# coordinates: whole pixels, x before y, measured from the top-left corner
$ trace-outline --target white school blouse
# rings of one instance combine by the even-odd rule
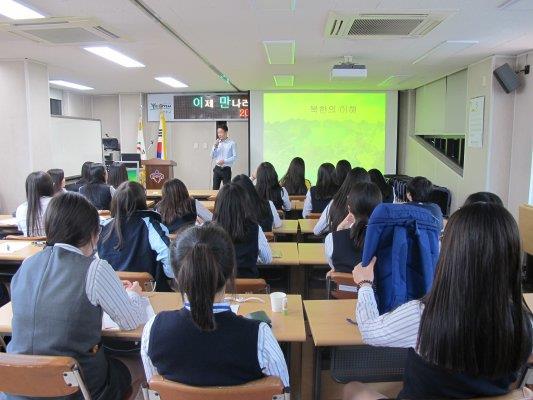
[[[15,216],[19,230],[22,231],[24,236],[28,236],[27,220],[26,217],[28,206],[26,201],[17,207],[16,211]],[[38,218],[39,221],[37,230],[34,233],[33,231],[31,236],[45,236],[44,217],[47,208],[49,203],[52,198],[47,196],[43,196],[40,198],[41,212]]]
[[[313,230],[313,233],[318,236],[328,231],[329,219],[329,213],[331,205],[333,201],[334,200],[331,200],[326,207],[322,213]]]

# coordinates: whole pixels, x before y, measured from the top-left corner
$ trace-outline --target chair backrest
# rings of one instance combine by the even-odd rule
[[[309,213],[306,217],[306,219],[319,219],[321,215],[321,213]]]
[[[303,201],[305,200],[306,196],[307,195],[289,195],[289,198],[292,202],[292,200]]]
[[[331,272],[327,278],[326,283],[327,295],[327,299],[357,299],[357,291],[340,290],[343,289],[338,287],[342,285],[346,287],[354,288],[355,284],[351,273]]]
[[[283,399],[283,385],[281,381],[278,377],[267,377],[243,385],[226,387],[196,387],[185,385],[167,380],[160,376],[153,376],[149,383],[149,387],[143,390],[145,400],[172,400],[176,399],[185,400],[264,400]]]
[[[30,241],[46,241],[46,236],[31,236],[13,235],[8,235],[3,239],[7,240],[11,240]]]
[[[0,353],[0,392],[19,396],[38,397],[55,397],[71,395],[81,390],[85,400],[90,400],[90,396],[82,380],[77,363],[72,357],[24,355],[5,353]]]
[[[533,205],[524,204],[519,206],[519,214],[518,219],[519,225],[519,229],[522,241],[523,249],[526,253],[533,255]]]
[[[120,280],[126,280],[131,282],[138,281],[143,291],[154,291],[154,285],[155,281],[151,274],[147,272],[137,272],[121,271],[117,271],[117,274]]]
[[[235,280],[235,293],[263,293],[270,294],[270,288],[264,279],[258,278],[260,279],[248,279],[240,278]]]
[[[98,212],[99,216],[106,217],[111,217],[111,214],[110,210],[98,210]]]
[[[273,232],[264,232],[266,238],[268,242],[274,242],[275,240],[275,236]]]

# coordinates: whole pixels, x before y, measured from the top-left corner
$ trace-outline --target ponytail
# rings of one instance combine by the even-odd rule
[[[216,294],[228,286],[233,287],[235,274],[235,254],[233,245],[230,238],[224,229],[214,224],[207,223],[202,226],[194,226],[186,228],[181,232],[171,246],[171,262],[178,288],[183,298],[188,300],[193,321],[202,331],[211,331],[216,329],[216,325],[213,310],[213,305]]]

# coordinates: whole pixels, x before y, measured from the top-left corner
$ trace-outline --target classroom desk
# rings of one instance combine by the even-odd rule
[[[291,203],[291,211],[293,210],[298,211],[303,211],[304,201],[298,200],[292,200]]]
[[[192,189],[188,191],[190,196],[199,199],[208,199],[212,198],[212,199],[216,198],[218,192],[217,190],[201,189]],[[159,199],[162,195],[161,190],[150,189],[146,191],[147,198],[152,199]]]
[[[315,373],[314,394],[314,399],[319,400],[321,391],[322,354],[324,347],[349,346],[352,345],[364,345],[362,338],[357,326],[347,322],[346,318],[355,319],[355,308],[357,300],[310,300],[304,301],[304,307],[315,347],[315,362],[314,369]]]
[[[18,246],[22,243],[27,244],[24,248],[13,252],[3,252],[0,247],[0,264],[9,263],[20,263],[29,257],[41,251],[45,247],[38,245],[34,244],[30,241],[14,240],[0,240],[0,246],[5,244],[16,246]]]
[[[297,243],[291,242],[270,242],[269,244],[273,254],[273,259],[271,263],[266,265],[276,265],[299,266],[299,260]],[[274,257],[276,254],[276,252],[279,257]]]
[[[324,244],[322,243],[298,243],[298,247],[299,261],[300,265],[328,265],[325,255]]]
[[[240,304],[238,314],[243,315],[253,312],[262,310],[266,312],[272,321],[272,328],[274,335],[279,342],[305,342],[306,338],[301,295],[288,295],[288,314],[278,313],[272,313],[268,295],[252,294],[254,295],[244,295],[244,297],[258,297],[264,300],[266,303],[253,302]],[[182,302],[181,295],[177,293],[168,293],[154,292],[145,294],[149,299],[156,314],[162,311],[175,310],[182,307]],[[142,336],[143,326],[131,331],[115,330],[103,330],[101,335],[111,338],[130,341],[139,341]],[[0,334],[10,335],[12,331],[11,323],[12,317],[12,311],[11,302],[0,308]]]
[[[313,234],[313,230],[316,225],[318,221],[318,219],[299,219],[298,221],[300,228],[301,233],[304,234]]]
[[[282,222],[282,226],[278,228],[274,228],[272,232],[276,235],[278,234],[293,235],[297,235],[298,231],[298,221],[296,220],[287,220],[283,219]]]

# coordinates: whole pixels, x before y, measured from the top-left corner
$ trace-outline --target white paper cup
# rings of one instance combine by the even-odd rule
[[[285,293],[281,292],[275,292],[270,294],[272,312],[283,312],[287,307],[287,296]]]

